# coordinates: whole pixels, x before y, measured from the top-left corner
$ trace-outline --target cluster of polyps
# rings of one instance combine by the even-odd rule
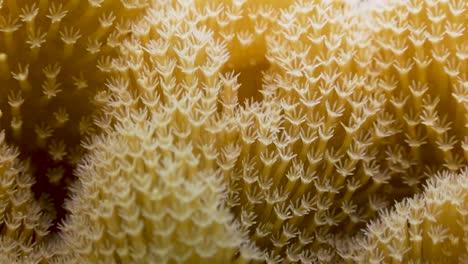
[[[466,209],[468,178],[468,172],[465,168],[459,173],[440,173],[433,176],[426,185],[423,193],[413,198],[408,198],[394,205],[394,209],[382,211],[378,219],[370,222],[364,232],[366,237],[357,237],[349,244],[342,245],[340,254],[345,260],[361,263],[379,263],[391,261],[414,263],[423,261],[463,263],[467,259],[466,248],[467,233],[466,222]]]
[[[10,3],[1,9],[0,30],[4,36],[0,65],[2,81],[11,88],[1,104],[8,143],[19,146],[22,153],[47,152],[46,181],[61,187],[67,180],[63,175],[78,162],[77,182],[71,186],[71,196],[66,205],[69,215],[59,226],[59,233],[33,248],[29,258],[51,262],[121,262],[130,263],[201,262],[216,263],[257,261],[271,263],[294,262],[379,261],[389,257],[397,261],[424,259],[417,244],[382,243],[393,237],[400,237],[402,221],[392,224],[390,211],[383,211],[381,218],[389,228],[380,234],[381,223],[368,224],[367,238],[349,240],[382,209],[390,208],[390,202],[417,193],[423,182],[443,169],[455,175],[466,164],[468,144],[466,133],[467,120],[465,3],[461,0],[443,1],[385,1],[366,6],[343,0],[251,1],[239,0],[212,2],[185,0],[70,1],[61,4],[42,2],[20,6]],[[422,240],[431,240],[434,245],[445,243],[439,256],[452,254],[457,259],[466,240],[456,239],[431,211],[414,202],[415,214],[423,212],[437,224],[430,226]],[[379,250],[367,255],[373,240],[382,242]],[[408,206],[404,203],[394,205],[400,215]],[[461,217],[454,225],[458,228],[466,223]],[[80,148],[87,149],[88,155],[82,159]],[[92,103],[75,108],[77,101]],[[24,53],[12,48],[17,42]]]
[[[9,155],[3,155],[9,172],[2,171],[2,179],[7,180],[14,176],[13,171],[17,172],[16,181],[24,182],[19,188],[14,180],[2,196],[9,192],[16,197],[24,197],[24,188],[29,190],[28,202],[31,213],[27,221],[17,215],[22,214],[26,215],[24,208],[8,207],[1,223],[7,223],[3,233],[10,233],[5,238],[17,236],[14,247],[1,250],[5,257],[1,262],[40,259],[39,254],[33,254],[33,245],[38,245],[49,228],[57,229],[56,223],[63,217],[64,213],[62,206],[68,187],[73,178],[72,172],[86,150],[80,144],[87,136],[109,128],[104,126],[106,117],[99,109],[106,104],[102,99],[104,78],[97,68],[97,61],[113,49],[106,43],[119,23],[126,23],[127,15],[138,13],[142,10],[128,10],[124,12],[120,2],[108,1],[100,7],[98,1],[12,1],[7,4],[0,4],[0,128],[2,132],[2,149],[14,152],[14,162],[9,161]],[[14,229],[8,227],[12,219],[18,223]],[[42,218],[52,218],[56,227],[51,227],[51,222]],[[114,24],[115,14],[122,19]],[[22,225],[28,225],[22,229],[31,231],[21,231]],[[28,222],[20,225],[21,221]],[[38,230],[35,235],[34,228]]]

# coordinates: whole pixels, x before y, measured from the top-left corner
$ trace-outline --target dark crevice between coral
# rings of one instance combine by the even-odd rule
[[[261,93],[263,82],[263,74],[271,65],[267,62],[263,62],[260,64],[256,64],[245,66],[241,68],[235,69],[235,71],[240,73],[238,79],[240,86],[238,92],[238,101],[241,106],[245,105],[247,101],[254,102],[258,102],[262,101],[263,97]]]
[[[9,145],[18,148],[19,152],[19,159],[28,163],[29,169],[28,173],[32,175],[34,182],[31,189],[36,200],[38,200],[45,213],[51,217],[52,221],[52,225],[50,228],[51,233],[58,232],[58,224],[64,219],[67,212],[62,206],[69,195],[68,191],[68,187],[76,178],[73,173],[76,166],[69,159],[69,154],[68,152],[62,160],[54,160],[48,152],[49,143],[43,147],[39,147],[35,142],[35,138],[34,128],[30,127],[26,127],[20,139],[14,138],[10,129],[6,129],[6,139]],[[54,134],[54,139],[60,140],[64,140],[67,147],[67,152],[69,147],[79,146],[81,139],[78,133],[70,132],[71,127],[63,127],[58,136]],[[47,175],[49,171],[55,169],[63,169],[63,175],[53,182]]]
[[[47,152],[39,150],[26,156],[31,160],[31,172],[36,181],[33,186],[32,189],[36,199],[45,207],[46,213],[49,213],[52,217],[53,221],[50,230],[52,232],[58,232],[58,225],[64,218],[66,214],[66,211],[63,207],[64,201],[68,195],[67,186],[76,178],[73,174],[74,166],[72,166],[66,162],[56,162],[51,159]],[[56,183],[51,183],[46,175],[49,168],[60,167],[64,169],[64,173],[62,179]],[[53,206],[50,208],[47,206]]]
[[[15,133],[10,125],[15,115],[9,106],[7,97],[9,93],[4,90],[0,96],[0,109],[2,113],[0,121],[1,128],[5,130],[6,142],[19,150],[19,159],[28,163],[29,171],[34,180],[32,191],[36,200],[38,200],[45,213],[51,217],[52,221],[50,231],[54,233],[58,232],[59,223],[65,218],[66,212],[63,205],[69,195],[68,186],[77,179],[73,173],[76,167],[76,159],[84,153],[84,149],[80,145],[83,139],[89,135],[80,133],[80,122],[83,117],[89,117],[92,124],[92,117],[98,112],[98,108],[89,101],[91,90],[77,91],[68,80],[62,79],[61,93],[46,103],[42,103],[43,98],[40,87],[32,86],[32,93],[28,94],[23,92],[24,103],[21,107],[20,112],[23,122],[20,132]],[[62,142],[66,145],[65,155],[60,159],[54,160],[49,151],[53,141]],[[43,142],[39,144],[36,128],[44,124],[50,125],[53,130],[52,136]],[[55,127],[54,114],[60,108],[66,109],[70,119],[64,124]],[[63,174],[54,180],[48,177],[48,172],[62,168]],[[76,149],[81,150],[79,155],[71,152]],[[11,83],[11,87],[15,87],[16,83],[9,81],[3,83]],[[36,76],[37,84],[40,79]],[[4,89],[0,86],[0,92]]]

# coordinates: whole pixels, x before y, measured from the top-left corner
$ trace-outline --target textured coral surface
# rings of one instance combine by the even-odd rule
[[[462,0],[115,0],[0,0],[0,263],[468,263],[468,31],[468,1]]]

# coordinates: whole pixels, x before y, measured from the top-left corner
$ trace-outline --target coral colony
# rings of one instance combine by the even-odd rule
[[[462,0],[16,0],[0,0],[0,263],[196,263],[468,263],[468,1]]]

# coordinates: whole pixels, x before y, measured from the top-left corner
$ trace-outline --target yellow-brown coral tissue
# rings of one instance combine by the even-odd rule
[[[466,263],[468,259],[467,179],[468,175],[468,2],[464,0],[210,0],[0,0],[0,263],[416,263]]]

